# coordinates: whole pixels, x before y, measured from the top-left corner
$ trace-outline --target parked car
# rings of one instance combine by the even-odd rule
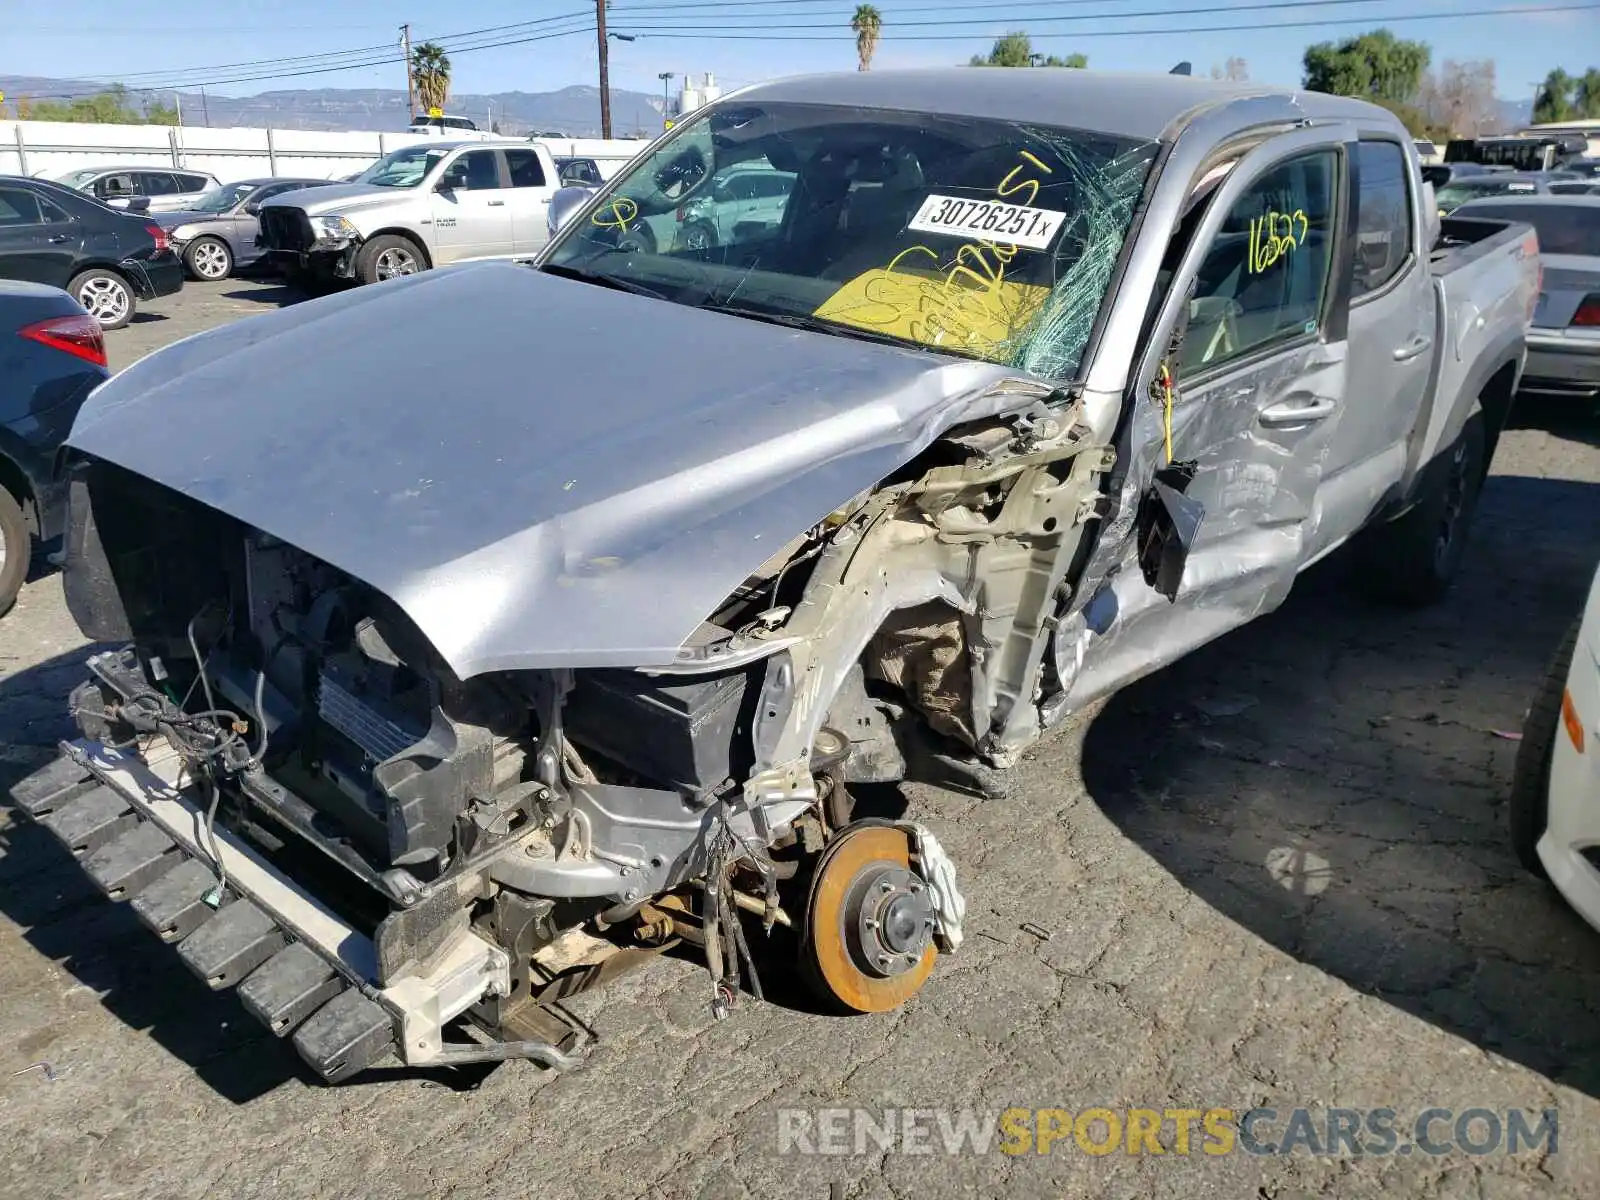
[[[1483,197],[1538,195],[1548,194],[1551,183],[1541,175],[1532,173],[1498,172],[1456,180],[1434,191],[1441,215],[1449,215],[1463,204]]]
[[[1574,620],[1557,649],[1524,722],[1508,808],[1512,845],[1525,867],[1548,880],[1590,925],[1600,929],[1600,868],[1594,860],[1594,847],[1600,844],[1600,572],[1596,572],[1583,612]]]
[[[555,161],[561,186],[576,186],[597,187],[602,185],[604,181],[597,162],[592,158],[557,157]]]
[[[262,203],[276,196],[331,185],[327,179],[274,177],[239,181],[220,188],[190,209],[161,214],[156,220],[167,232],[174,251],[179,254],[191,277],[212,282],[227,278],[239,267],[249,265],[261,256],[255,242],[259,233],[258,214]]]
[[[186,169],[160,169],[143,166],[83,167],[62,173],[52,180],[70,188],[88,193],[109,206],[139,212],[165,212],[190,207],[204,196],[219,189],[221,184],[212,174]]]
[[[1552,195],[1600,195],[1600,179],[1582,179],[1578,180],[1562,180],[1551,183],[1548,188],[1548,193]]]
[[[1600,196],[1565,196],[1549,195],[1476,200],[1456,210],[1456,217],[1527,223],[1537,231],[1542,265],[1542,288],[1528,335],[1528,358],[1521,385],[1525,394],[1592,404],[1600,414]]]
[[[358,290],[206,332],[143,359],[96,392],[68,442],[73,500],[64,590],[86,637],[133,644],[95,657],[70,701],[83,737],[12,792],[211,987],[231,987],[327,1079],[342,1079],[392,1051],[414,1064],[528,1057],[564,1068],[576,1062],[549,977],[601,927],[657,945],[705,946],[712,1014],[725,1017],[754,971],[739,911],[794,930],[789,952],[828,1003],[857,1012],[902,1005],[962,940],[964,904],[951,856],[916,822],[855,818],[851,785],[902,779],[928,736],[986,779],[1073,711],[1281,604],[1306,566],[1359,536],[1364,581],[1413,604],[1438,599],[1458,570],[1482,480],[1514,395],[1540,263],[1531,228],[1504,222],[1438,222],[1406,128],[1384,108],[1348,98],[1166,75],[958,69],[809,76],[753,86],[694,111],[587,201],[532,266],[486,262]],[[675,214],[760,161],[796,176],[781,222],[740,227],[713,250],[643,249],[628,240],[639,219]],[[444,1024],[468,1013],[493,1044],[444,1039]],[[449,164],[413,164],[418,183]]]
[[[465,134],[482,132],[473,120],[463,116],[442,114],[437,116],[431,115],[422,115],[413,118],[408,128],[408,132],[425,134],[435,136],[459,138]]]
[[[54,459],[86,395],[109,376],[101,326],[64,290],[39,284],[0,280],[0,617],[11,609],[25,580],[35,547],[59,537],[65,526],[66,492],[53,474]]]
[[[450,263],[482,258],[532,256],[548,241],[546,210],[557,186],[558,170],[545,146],[519,141],[419,143],[396,150],[381,158],[353,184],[329,187],[308,195],[291,194],[266,201],[260,211],[260,247],[289,274],[372,283]]]
[[[1446,164],[1440,163],[1424,164],[1422,168],[1422,176],[1425,182],[1431,184],[1437,189],[1463,179],[1499,173],[1502,168],[1472,163],[1459,162]]]
[[[42,283],[67,290],[106,329],[122,328],[133,319],[139,302],[177,293],[183,285],[183,266],[171,249],[165,231],[149,217],[113,210],[84,193],[35,178],[0,175],[0,277]]]

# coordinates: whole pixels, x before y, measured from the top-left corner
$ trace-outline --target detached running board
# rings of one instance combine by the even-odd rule
[[[219,827],[209,836],[197,788],[183,788],[183,760],[163,741],[143,756],[87,740],[61,743],[61,757],[14,785],[13,803],[54,835],[112,900],[129,901],[138,919],[164,941],[176,944],[180,958],[211,988],[237,987],[244,1007],[278,1037],[290,1037],[302,1058],[328,1082],[342,1082],[395,1053],[408,1065],[452,1065],[463,1062],[526,1057],[563,1071],[578,1060],[547,1043],[515,1042],[482,1048],[444,1043],[443,1027],[486,998],[510,991],[510,962],[505,952],[470,931],[461,932],[425,976],[408,976],[380,988],[373,940],[308,894],[236,835]],[[226,873],[227,891],[218,895],[213,863],[220,859]]]

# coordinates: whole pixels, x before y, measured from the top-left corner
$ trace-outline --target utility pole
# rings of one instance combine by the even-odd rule
[[[202,104],[203,121],[206,127],[209,128],[209,121],[208,104],[204,87],[200,87],[200,93]]]
[[[663,71],[658,76],[663,83],[663,106],[662,113],[664,128],[671,119],[669,93],[669,85],[675,74],[669,71]]]
[[[596,11],[601,122],[601,135],[603,139],[611,139],[612,133],[609,88],[608,38],[606,26],[606,0],[596,0]]]
[[[409,22],[400,26],[404,59],[407,78],[408,104],[408,123],[414,122],[416,114],[416,103]]]

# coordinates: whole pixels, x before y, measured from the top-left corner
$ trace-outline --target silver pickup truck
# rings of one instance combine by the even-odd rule
[[[1516,389],[1540,265],[1531,230],[1507,223],[1439,222],[1408,134],[1386,110],[1353,100],[1181,77],[959,70],[808,77],[748,88],[697,111],[579,207],[535,265],[470,265],[333,296],[187,339],[130,367],[91,396],[70,438],[67,600],[89,637],[128,645],[96,656],[70,703],[83,735],[12,793],[212,988],[229,987],[327,1079],[342,1079],[389,1053],[415,1064],[530,1058],[562,1069],[577,1062],[583,1037],[558,1001],[670,945],[703,950],[714,1013],[761,989],[758,962],[789,955],[826,1001],[848,1011],[884,1011],[910,999],[964,932],[957,868],[925,825],[857,812],[859,786],[950,770],[985,792],[1022,750],[1071,711],[1280,604],[1305,566],[1355,539],[1367,582],[1411,603],[1438,598],[1457,570],[1481,482]],[[746,222],[709,246],[634,237],[639,220],[688,219],[721,178],[763,163],[793,182],[778,222]]]

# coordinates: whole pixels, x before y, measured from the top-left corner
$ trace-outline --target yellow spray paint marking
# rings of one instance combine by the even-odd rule
[[[628,197],[620,196],[614,198],[592,216],[591,221],[595,226],[603,228],[615,228],[622,232],[627,232],[630,224],[638,219],[638,205]]]
[[[1303,210],[1285,213],[1270,210],[1251,222],[1249,228],[1249,251],[1248,272],[1258,275],[1295,251],[1308,232],[1309,222]]]
[[[1016,245],[979,239],[961,244],[949,259],[924,244],[913,245],[897,254],[885,268],[870,270],[850,280],[814,311],[818,317],[907,338],[935,347],[957,349],[989,358],[1002,356],[1019,332],[1031,323],[1050,292],[1047,286],[1016,283],[1005,276],[1006,269],[1019,251]],[[1054,171],[1032,154],[1022,150],[1019,163],[1000,181],[995,194],[1004,199],[1026,195],[1021,204],[1032,204],[1041,186],[1038,179],[1017,177],[1031,165],[1047,175]]]

